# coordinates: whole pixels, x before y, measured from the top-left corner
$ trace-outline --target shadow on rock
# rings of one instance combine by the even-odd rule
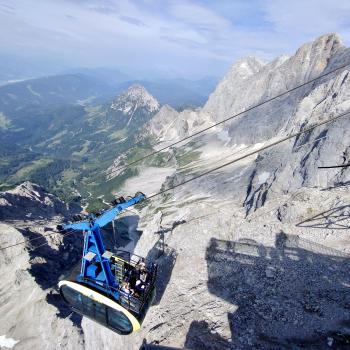
[[[81,323],[82,317],[81,315],[74,312],[73,312],[67,304],[63,302],[61,296],[57,292],[51,291],[50,292],[46,297],[46,301],[57,308],[58,312],[56,313],[57,317],[65,319],[68,318],[71,320],[74,325],[80,328],[81,327]]]
[[[147,261],[152,261],[156,263],[158,267],[156,286],[156,296],[153,304],[158,305],[162,298],[171,277],[172,271],[174,267],[176,262],[177,254],[175,250],[169,246],[164,242],[164,236],[162,236],[156,243],[153,247],[149,252],[146,258]]]
[[[188,349],[200,350],[201,349],[215,350],[230,349],[230,342],[223,338],[210,328],[209,324],[205,321],[193,321],[190,326],[189,330],[186,337],[185,348]]]
[[[112,223],[105,226],[102,230],[102,234],[105,245],[107,250],[113,251],[117,248],[125,247],[127,245],[131,242],[133,242],[134,247],[139,239],[143,231],[138,230],[138,225],[141,218],[137,215],[129,215],[118,219],[114,221],[114,231]]]
[[[350,347],[350,277],[349,273],[350,263],[349,256],[333,249],[282,232],[277,234],[274,247],[266,247],[251,240],[228,241],[212,239],[206,253],[208,276],[208,288],[210,292],[237,307],[237,311],[227,314],[232,335],[232,342],[223,343],[227,348],[240,349],[256,348],[263,349],[293,349],[300,348],[327,349],[331,348],[344,349]],[[202,349],[199,338],[209,341],[212,336],[204,323],[199,322],[192,325],[188,337],[188,345],[192,344],[194,349]]]
[[[24,230],[20,230],[24,237],[31,239],[37,238],[31,247],[28,251],[30,258],[31,267],[29,271],[34,278],[37,284],[44,290],[56,287],[59,281],[61,276],[69,273],[76,264],[80,261],[83,247],[83,235],[79,232],[74,232],[71,234],[64,235],[62,243],[56,251],[47,244],[47,237],[39,237],[37,233],[32,232],[28,229]],[[75,325],[80,327],[81,323],[81,316],[75,315],[71,315],[71,311],[68,310],[66,305],[60,296],[57,291],[51,291],[46,298],[47,302],[57,308],[57,316],[61,318],[66,318],[69,316],[72,321]]]

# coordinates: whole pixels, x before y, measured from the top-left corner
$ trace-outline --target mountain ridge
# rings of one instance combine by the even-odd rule
[[[85,198],[101,196],[98,209],[116,196],[128,194],[128,187],[139,185],[141,192],[154,178],[163,192],[173,185],[185,184],[155,197],[125,215],[137,222],[138,237],[127,246],[132,252],[155,261],[158,266],[157,296],[145,319],[140,332],[127,337],[117,335],[86,318],[74,323],[51,286],[71,259],[79,259],[81,254],[75,238],[65,241],[59,235],[48,242],[55,249],[39,250],[29,261],[25,249],[15,248],[21,260],[19,270],[31,271],[31,281],[27,286],[19,276],[17,283],[29,289],[40,288],[41,311],[54,325],[54,336],[64,346],[94,350],[97,343],[104,349],[112,348],[117,343],[125,349],[138,349],[144,338],[149,343],[191,348],[232,349],[256,348],[277,350],[288,347],[325,349],[347,347],[349,336],[348,328],[350,247],[348,232],[350,226],[349,201],[350,167],[322,170],[317,167],[326,164],[347,164],[350,159],[350,121],[347,117],[317,128],[275,147],[249,155],[274,141],[350,110],[350,68],[345,67],[326,77],[242,115],[231,121],[150,157],[113,175],[102,170],[121,167],[178,140],[293,87],[350,61],[350,50],[342,46],[337,35],[329,34],[304,45],[291,57],[280,57],[266,64],[249,57],[250,66],[240,68],[244,58],[224,77],[204,107],[179,111],[166,105],[138,120],[146,120],[125,134],[110,134],[115,125],[128,122],[128,112],[114,110],[109,114],[95,110],[89,114],[89,143],[82,154],[86,157],[96,156],[95,163],[83,162],[83,166],[93,166],[94,176],[87,181],[86,173],[80,174]],[[21,197],[13,202],[12,211],[18,210],[18,220],[0,228],[0,237],[4,243],[7,232],[13,232],[14,243],[36,231],[52,230],[51,220],[39,218],[41,222],[21,215],[26,213],[18,205],[26,199]],[[14,316],[9,322],[0,326],[4,334],[25,344],[30,331],[36,335],[30,339],[34,347],[50,348],[51,337],[42,345],[37,330],[17,328]],[[26,183],[23,195],[34,205],[45,203],[46,193],[33,194],[36,185]],[[123,138],[137,137],[119,149],[118,157],[108,159],[102,143],[112,137],[108,153],[114,155]],[[102,120],[104,124],[98,131],[104,138],[93,139],[96,123]],[[0,203],[6,206],[10,195],[7,191]],[[13,271],[5,265],[7,273],[15,285]],[[6,289],[5,298],[13,298],[4,284],[0,291]],[[196,179],[200,175],[214,168],[218,170]],[[29,309],[33,319],[41,316]],[[23,299],[14,293],[14,301]],[[160,175],[160,166],[164,172],[164,179]],[[21,325],[29,321],[21,318]],[[62,215],[57,220],[67,220]],[[220,167],[231,161],[231,165]],[[66,334],[70,335],[68,344]]]

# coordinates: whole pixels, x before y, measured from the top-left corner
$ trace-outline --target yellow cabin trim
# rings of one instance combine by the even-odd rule
[[[77,291],[95,301],[105,305],[123,313],[130,321],[133,327],[133,332],[138,331],[141,327],[140,323],[136,318],[136,317],[118,303],[108,298],[103,295],[80,284],[70,281],[60,281],[58,285],[60,288],[65,285]]]

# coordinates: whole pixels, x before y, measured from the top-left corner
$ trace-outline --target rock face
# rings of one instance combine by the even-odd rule
[[[126,348],[134,349],[144,336],[151,342],[197,349],[244,349],[248,348],[275,349],[298,347],[326,349],[331,345],[335,348],[345,346],[349,338],[349,330],[346,324],[349,291],[346,271],[349,267],[350,241],[345,237],[350,225],[348,201],[349,168],[340,168],[328,171],[320,170],[316,166],[331,164],[344,164],[349,162],[350,119],[346,117],[333,123],[317,128],[309,133],[176,189],[154,205],[155,211],[161,205],[161,216],[144,222],[143,235],[135,249],[143,255],[152,248],[161,249],[165,239],[165,254],[158,257],[159,266],[172,266],[162,271],[163,287],[159,303],[153,307],[146,319],[143,334],[120,340]],[[202,110],[195,110],[190,124],[182,116],[190,111],[177,113],[164,108],[150,121],[151,129],[160,141],[176,140],[196,132],[195,121],[202,128],[237,113],[350,61],[350,51],[341,44],[338,35],[328,34],[302,46],[293,57],[281,57],[270,63],[265,64],[256,59],[250,58],[238,61],[220,83]],[[184,181],[205,170],[241,156],[268,143],[304,129],[349,109],[349,68],[345,67],[328,76],[241,116],[195,139],[196,152],[200,153],[199,159],[193,160],[184,168],[179,165],[177,173],[167,180],[165,186]],[[170,228],[158,241],[154,234],[161,226]],[[151,217],[152,207],[141,213],[141,217]],[[187,222],[172,229],[172,223],[181,219]],[[178,146],[194,150],[193,145]],[[171,120],[173,128],[166,128]],[[169,263],[171,255],[176,263]]]
[[[1,269],[0,290],[0,312],[3,316],[0,328],[0,333],[16,341],[15,349],[39,348],[44,349],[82,349],[84,341],[79,323],[79,318],[71,317],[70,312],[65,306],[57,293],[56,288],[59,277],[68,271],[71,264],[76,263],[82,248],[82,237],[70,235],[65,237],[55,231],[56,224],[67,218],[68,212],[65,204],[36,184],[27,182],[20,185],[13,190],[0,194],[0,216],[2,221],[0,225],[0,263]]]
[[[178,112],[169,106],[165,105],[159,111],[150,121],[146,127],[147,132],[155,137],[158,142],[176,141],[206,126],[211,123],[209,116],[202,113],[199,109],[195,110],[185,110],[181,112]],[[199,113],[202,117],[198,118]]]
[[[245,203],[248,210],[261,205],[259,198],[266,197],[269,192],[290,192],[302,186],[315,186],[332,187],[348,183],[350,179],[349,169],[324,171],[316,168],[326,164],[341,164],[348,163],[350,158],[348,141],[350,136],[348,116],[333,123],[319,127],[308,133],[286,143],[279,148],[261,153],[253,171],[250,184]],[[345,113],[350,110],[349,77],[349,69],[345,68],[315,83],[305,91],[298,99],[289,118],[283,118],[278,135],[282,136],[305,129],[315,124],[339,114]],[[296,55],[297,59],[308,57],[311,50],[312,57],[322,55],[319,63],[310,59],[313,70],[317,70],[328,62],[326,70],[331,70],[350,61],[350,50],[339,45],[338,36],[327,36],[321,38],[313,45],[306,45],[299,49]],[[262,181],[258,179],[263,172],[271,174]],[[313,72],[307,74],[312,76]]]
[[[68,216],[68,209],[66,205],[56,197],[48,193],[41,187],[27,181],[18,186],[14,189],[6,192],[0,193],[0,220],[33,219],[37,219],[41,218],[46,219],[58,215]]]

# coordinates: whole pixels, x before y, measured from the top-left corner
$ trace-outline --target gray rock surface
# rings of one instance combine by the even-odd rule
[[[29,219],[47,219],[54,216],[59,215],[67,216],[69,212],[67,205],[51,194],[46,192],[42,187],[27,181],[18,186],[14,189],[6,192],[0,193],[0,220],[12,220],[28,218]]]
[[[69,271],[71,264],[77,263],[82,247],[82,237],[71,235],[64,236],[56,232],[56,225],[67,218],[68,212],[66,205],[56,197],[46,192],[38,185],[27,182],[18,186],[13,190],[0,194],[0,260],[1,271],[0,288],[0,312],[3,322],[0,323],[0,334],[16,341],[14,349],[84,349],[84,341],[81,330],[79,326],[80,320],[71,314],[62,301],[56,291],[58,279],[63,274]]]

